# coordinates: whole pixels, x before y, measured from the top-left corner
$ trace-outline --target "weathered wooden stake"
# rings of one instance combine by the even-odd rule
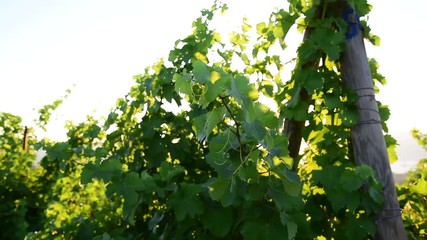
[[[23,145],[23,150],[27,150],[28,148],[28,129],[26,125],[24,130]]]
[[[372,167],[375,171],[377,176],[384,186],[383,192],[384,202],[383,210],[376,216],[377,232],[374,238],[384,240],[405,239],[407,238],[402,219],[393,176],[390,165],[377,104],[375,97],[373,82],[369,64],[357,15],[351,9],[347,14],[349,25],[349,31],[350,35],[347,35],[346,48],[342,56],[341,65],[341,70],[343,82],[345,87],[355,91],[358,95],[357,107],[359,112],[359,123],[351,130],[352,138],[352,143],[357,165],[366,164]]]

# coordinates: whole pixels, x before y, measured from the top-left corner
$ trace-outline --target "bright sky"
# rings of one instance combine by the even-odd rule
[[[31,126],[37,115],[34,110],[52,102],[65,94],[65,89],[72,88],[72,93],[55,114],[48,136],[54,139],[65,135],[61,130],[65,120],[82,121],[96,109],[96,116],[104,116],[115,103],[116,99],[125,95],[133,84],[132,77],[142,72],[148,66],[169,53],[176,39],[183,38],[191,32],[191,22],[200,15],[200,10],[211,5],[213,1],[187,0],[130,0],[124,1],[102,0],[42,0],[38,1],[24,0],[0,1],[0,111],[9,112],[23,117],[24,124]],[[424,30],[427,23],[424,11],[427,7],[427,0],[370,0],[374,8],[369,18],[369,23],[374,32],[382,38],[381,46],[376,48],[368,47],[368,55],[377,59],[381,66],[380,71],[388,78],[388,83],[377,99],[390,106],[392,113],[389,128],[400,144],[398,151],[399,161],[392,167],[397,171],[408,168],[427,155],[410,136],[410,130],[415,127],[427,133],[427,113],[424,106],[427,101],[421,97],[426,95],[427,78],[424,72],[426,51]],[[223,28],[238,27],[244,15],[256,21],[265,21],[274,5],[283,4],[284,0],[234,0],[230,7],[229,16],[233,16]],[[291,41],[299,42],[302,37],[298,35]]]

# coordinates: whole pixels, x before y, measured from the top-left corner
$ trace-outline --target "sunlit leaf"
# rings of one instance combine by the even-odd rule
[[[209,69],[207,65],[203,62],[199,60],[197,60],[193,62],[193,72],[195,81],[199,83],[204,84],[210,81],[211,78],[210,77],[211,74]]]
[[[421,177],[417,182],[413,188],[414,191],[418,193],[423,195],[427,195],[427,181],[426,181],[424,176],[421,176]]]
[[[176,91],[184,94],[191,95],[192,91],[191,84],[191,79],[189,75],[187,74],[182,75],[180,74],[175,74],[173,78],[174,78],[175,82],[175,89]]]

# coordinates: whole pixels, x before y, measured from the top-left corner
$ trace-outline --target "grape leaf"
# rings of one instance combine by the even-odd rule
[[[204,211],[204,206],[203,202],[199,199],[198,195],[202,190],[202,186],[195,184],[187,183],[183,182],[185,183],[181,183],[179,190],[173,193],[170,197],[167,203],[174,210],[177,221],[183,221],[187,216],[193,218],[198,215],[202,214]]]
[[[259,95],[258,91],[257,90],[254,85],[249,83],[249,81],[246,77],[242,76],[238,76],[234,78],[233,78],[231,82],[231,85],[230,94],[237,100],[242,104],[244,102],[248,100],[250,100],[254,101],[258,99]]]
[[[102,163],[98,166],[92,163],[89,163],[85,165],[81,174],[81,182],[84,184],[91,182],[93,178],[103,179],[104,182],[108,182],[110,181],[112,176],[119,175],[122,171],[122,164],[121,164],[119,159],[115,157],[102,161]]]
[[[191,81],[191,77],[189,74],[185,73],[183,75],[179,74],[175,74],[173,78],[175,81],[175,91],[188,95],[190,95],[192,94]]]
[[[422,175],[418,180],[414,187],[412,187],[412,190],[422,195],[427,195],[427,182],[424,175]]]
[[[210,134],[216,125],[221,122],[226,112],[226,111],[225,107],[214,108],[213,110],[195,118],[193,121],[194,124],[193,127],[196,133],[198,141],[202,141],[209,137]]]
[[[279,220],[274,217],[267,220],[265,219],[253,219],[245,221],[241,230],[241,234],[242,234],[244,239],[251,240],[257,240],[261,239],[266,240],[272,240],[283,239],[284,234],[288,230],[283,226]]]
[[[256,167],[256,162],[250,161],[247,160],[247,163],[242,165],[239,169],[239,176],[242,180],[247,181],[253,181],[258,179],[259,178],[259,174]]]
[[[205,90],[200,99],[200,102],[202,106],[202,108],[205,108],[219,96],[223,91],[223,89],[219,86],[217,86],[218,84],[215,85],[209,82],[205,84]]]
[[[344,191],[348,192],[352,192],[355,191],[361,187],[365,181],[365,180],[360,177],[361,176],[356,175],[355,171],[349,170],[351,169],[346,169],[342,175],[340,176],[339,181],[340,185]]]
[[[247,109],[245,112],[245,118],[247,123],[253,123],[254,121],[258,121],[264,126],[270,128],[274,128],[278,126],[278,120],[277,118],[271,110],[265,105],[258,102],[255,102],[255,103],[247,105]]]
[[[165,182],[169,181],[174,177],[185,172],[185,170],[182,166],[178,165],[174,165],[168,162],[164,161],[163,161],[160,166],[159,177],[160,175],[160,180],[165,181]]]
[[[334,29],[325,27],[319,27],[321,28],[316,28],[316,29],[312,34],[311,39],[313,39],[315,45],[324,52],[325,52],[330,60],[334,61],[339,59],[341,51],[342,51],[342,46],[345,41],[345,37],[343,33],[335,31]]]
[[[193,69],[192,73],[193,71],[195,81],[198,83],[204,84],[208,82],[210,82],[211,76],[211,74],[209,68],[204,62],[199,60],[196,60],[192,62]]]
[[[213,235],[220,238],[225,237],[232,227],[234,223],[234,219],[232,210],[230,208],[210,207],[209,209],[208,207],[200,218],[204,228],[208,229]]]
[[[213,184],[209,186],[209,194],[213,200],[218,200],[224,195],[226,191],[229,191],[231,181],[227,179],[223,179],[219,178],[215,180]]]
[[[393,163],[397,161],[398,160],[397,151],[396,149],[398,145],[396,140],[390,135],[386,134],[388,135],[385,135],[385,140],[387,148],[388,155],[390,163]]]
[[[124,219],[128,220],[130,224],[134,225],[135,221],[134,216],[140,200],[139,192],[145,190],[150,193],[156,188],[153,180],[148,174],[144,174],[144,178],[141,178],[138,173],[131,172],[125,174],[124,178],[115,178],[113,182],[107,186],[107,195],[111,196],[115,193],[121,194],[124,200],[123,207],[123,215]]]
[[[228,178],[232,176],[236,169],[236,166],[233,165],[231,161],[228,157],[229,153],[225,152],[209,152],[206,156],[206,160],[209,165],[217,172],[218,176],[224,178]]]

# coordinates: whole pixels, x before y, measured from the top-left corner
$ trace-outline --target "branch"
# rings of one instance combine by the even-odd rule
[[[230,115],[233,121],[235,122],[236,126],[236,131],[232,131],[236,136],[240,146],[241,144],[242,146],[241,141],[240,128],[240,124],[236,119],[233,114],[233,113],[228,105],[225,101],[225,97],[220,97],[221,101],[225,107],[227,111]]]
[[[233,114],[233,113],[228,105],[225,101],[225,97],[220,97],[221,101],[227,110],[227,111],[230,115],[233,121],[235,122],[236,126],[236,132],[232,131],[236,136],[237,140],[239,144],[239,147],[240,159],[243,163],[243,154],[242,156],[243,150],[243,146],[241,140],[240,128],[240,124],[236,119]]]

